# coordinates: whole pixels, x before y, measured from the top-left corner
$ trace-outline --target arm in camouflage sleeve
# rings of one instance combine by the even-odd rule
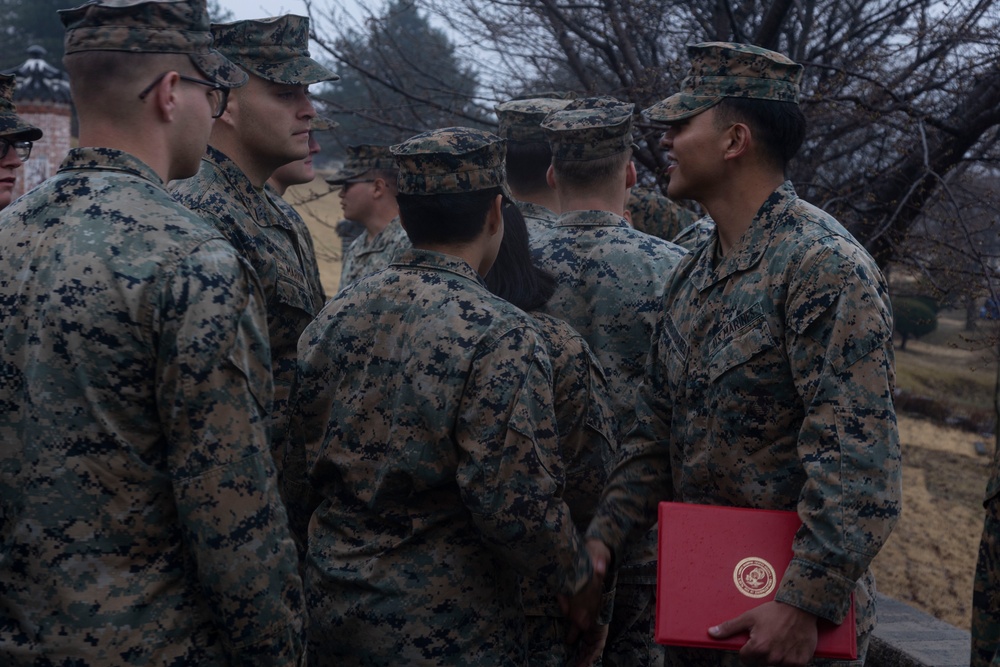
[[[631,535],[637,536],[655,523],[658,503],[672,498],[671,463],[669,457],[669,450],[672,403],[664,365],[669,349],[663,331],[666,319],[660,314],[652,337],[653,345],[647,358],[643,381],[636,393],[636,420],[622,444],[618,453],[617,464],[610,475],[595,516],[586,533],[587,538],[599,539],[609,547],[616,565],[620,565],[625,545]]]
[[[461,452],[456,476],[464,504],[469,508],[486,544],[509,560],[518,571],[549,581],[554,593],[575,594],[590,580],[593,569],[562,496],[564,479],[562,465],[558,458],[558,445],[551,389],[551,370],[548,357],[533,331],[517,327],[504,333],[477,356],[465,388],[455,430],[456,441]]]
[[[295,551],[288,534],[286,515],[275,488],[274,467],[268,452],[266,412],[272,394],[264,303],[251,271],[230,247],[221,242],[208,242],[184,261],[162,290],[157,324],[159,407],[168,445],[167,453],[182,530],[217,629],[233,665],[288,665],[298,663],[302,652],[303,606],[301,583],[296,572]]]
[[[787,355],[806,412],[796,446],[806,477],[798,502],[798,512],[804,523],[793,544],[794,557],[782,580],[776,599],[839,623],[848,611],[849,595],[889,535],[899,515],[901,504],[901,458],[893,403],[894,375],[892,344],[892,318],[885,283],[871,259],[855,248],[815,246],[796,274],[802,278],[790,286],[788,301]]]

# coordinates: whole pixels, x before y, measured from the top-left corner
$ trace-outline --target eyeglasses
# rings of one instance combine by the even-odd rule
[[[5,159],[12,147],[20,161],[25,161],[29,159],[33,145],[32,141],[11,141],[4,138],[0,138],[0,160]]]
[[[371,183],[375,181],[375,179],[351,179],[342,182],[341,185],[342,189],[346,191],[351,185],[361,183]]]
[[[180,80],[209,87],[213,98],[213,109],[212,118],[219,118],[224,112],[227,106],[230,88],[216,82],[198,79],[178,74]],[[165,72],[160,75],[148,86],[139,94],[139,99],[143,100],[152,90],[170,72]]]

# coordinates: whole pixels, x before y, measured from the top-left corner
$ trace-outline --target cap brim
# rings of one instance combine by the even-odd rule
[[[29,125],[20,123],[12,128],[5,128],[0,131],[0,137],[7,139],[18,141],[30,141],[34,142],[40,140],[43,135],[43,131],[36,127]]]
[[[353,170],[344,170],[330,176],[325,179],[326,182],[331,185],[344,185],[349,181],[357,178],[365,174],[368,170],[367,169],[363,171]]]
[[[235,88],[245,85],[249,77],[241,68],[217,51],[212,50],[207,53],[188,54],[191,60],[205,76],[218,83],[230,88]]]
[[[290,85],[310,85],[326,81],[339,81],[340,76],[310,58],[301,57],[278,63],[271,63],[264,65],[253,63],[246,63],[245,67],[255,74],[271,82]]]
[[[695,96],[682,93],[677,93],[644,110],[643,114],[652,121],[663,123],[672,123],[692,117],[707,110],[721,101],[722,96]]]

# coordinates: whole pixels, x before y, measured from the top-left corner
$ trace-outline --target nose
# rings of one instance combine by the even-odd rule
[[[661,136],[659,143],[660,148],[669,150],[673,144],[674,133],[673,128],[668,128]]]

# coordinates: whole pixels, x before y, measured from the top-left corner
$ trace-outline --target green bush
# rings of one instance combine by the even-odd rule
[[[906,342],[910,337],[917,338],[932,332],[937,328],[937,316],[935,310],[927,301],[928,297],[896,297],[892,302],[895,330],[901,337],[900,350],[905,350]]]

